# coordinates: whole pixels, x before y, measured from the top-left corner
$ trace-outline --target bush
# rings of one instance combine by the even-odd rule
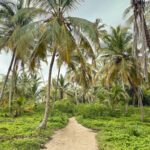
[[[82,104],[78,105],[76,109],[77,113],[77,115],[81,115],[85,118],[89,118],[93,119],[101,116],[105,116],[108,115],[108,110],[106,106],[98,103],[94,103],[90,104]]]
[[[56,101],[55,106],[55,110],[53,111],[57,110],[61,112],[66,113],[72,115],[75,113],[75,104],[69,100],[65,99],[64,100],[58,101]]]
[[[129,128],[129,134],[132,136],[136,136],[137,137],[141,136],[142,132],[141,131],[138,127],[139,126],[135,126],[131,128]]]

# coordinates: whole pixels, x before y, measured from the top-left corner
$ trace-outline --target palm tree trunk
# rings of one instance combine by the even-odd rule
[[[11,81],[9,95],[9,114],[11,114],[12,110],[12,101],[15,88],[15,84],[14,86],[15,82],[16,70],[17,63],[17,59],[16,56],[14,59],[14,63],[12,73]]]
[[[136,100],[135,91],[134,94],[132,97],[133,98],[132,105],[135,106],[136,102]]]
[[[77,89],[75,89],[75,97],[76,105],[78,105],[79,104],[78,97]]]
[[[15,73],[14,78],[14,94],[18,94],[16,93],[17,91],[17,82],[18,74],[18,70],[19,62],[17,58],[16,60],[15,70],[14,75]]]
[[[52,73],[53,65],[55,60],[56,52],[56,48],[53,53],[53,54],[50,65],[49,69],[48,84],[47,96],[45,108],[45,111],[43,119],[38,128],[41,129],[47,128],[46,127],[49,115],[50,107],[50,97],[51,83]]]
[[[138,54],[137,47],[137,43],[138,39],[137,41],[138,33],[138,27],[136,17],[134,23],[134,27],[133,40],[134,38],[133,47],[133,55],[137,60],[138,58]]]
[[[141,90],[138,86],[138,92],[137,90],[138,94],[137,92],[138,100],[138,102],[140,106],[141,116],[141,120],[143,123],[144,119],[144,109],[142,99],[142,95]]]
[[[11,114],[12,110],[12,97],[13,87],[12,89],[13,83],[13,74],[10,82],[12,83],[10,83],[9,96],[9,107],[8,105],[9,109],[9,114]]]
[[[60,89],[60,99],[62,100],[64,97],[63,89]]]
[[[145,30],[146,32],[145,27],[145,22],[144,13],[142,10],[140,16],[141,24],[140,22],[141,26],[140,24],[141,28],[141,33],[142,47],[143,62],[143,66],[144,76],[147,83],[148,83],[148,71],[147,56],[147,45],[148,47],[147,42],[146,34]]]
[[[145,32],[147,45],[150,51],[150,36],[148,27],[146,23],[145,17],[143,16],[144,30]]]
[[[9,69],[8,67],[7,75],[6,75],[4,83],[2,89],[0,97],[0,102],[2,100],[4,92],[6,86],[7,80],[8,82],[9,75],[10,73],[14,62],[16,50],[14,50],[10,64]]]

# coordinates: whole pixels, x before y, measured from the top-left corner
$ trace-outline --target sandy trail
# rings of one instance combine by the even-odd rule
[[[77,122],[74,117],[72,118],[70,118],[69,121],[68,125],[63,129],[56,132],[52,138],[52,140],[46,144],[47,150],[98,150],[98,149],[95,137],[96,133],[92,132],[91,130],[84,127]]]

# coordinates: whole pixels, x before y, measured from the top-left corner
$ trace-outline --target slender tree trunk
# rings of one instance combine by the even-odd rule
[[[12,110],[12,104],[13,96],[15,88],[15,84],[14,86],[15,82],[16,71],[17,59],[15,56],[14,63],[12,73],[11,81],[9,95],[9,114],[11,114]]]
[[[59,78],[60,76],[61,66],[59,66],[57,77],[56,87],[55,94],[55,102],[57,97],[58,84]]]
[[[138,94],[137,92],[138,100],[138,102],[140,106],[141,116],[141,120],[143,123],[144,119],[144,109],[142,99],[142,95],[141,90],[138,86],[138,92],[137,90]]]
[[[135,25],[137,25],[133,27],[136,28],[135,33],[134,39],[134,43],[137,49],[137,38],[138,34],[142,34],[141,35],[140,39],[141,37],[142,46],[143,62],[142,62],[144,74],[146,81],[148,81],[148,77],[147,60],[147,54],[146,49],[148,45],[147,44],[148,38],[149,38],[145,31],[146,31],[145,29],[146,21],[145,23],[144,12],[144,8],[143,6],[137,7],[135,4],[134,9]],[[138,104],[140,105],[141,113],[141,121],[144,121],[144,111],[142,99],[142,93],[140,87],[137,87],[136,90],[134,86],[133,85],[136,95],[136,96],[138,100]],[[137,70],[139,70],[138,63],[137,64]],[[138,22],[140,26],[138,29]],[[136,57],[137,61],[138,61],[138,56]],[[139,21],[137,20],[140,19]],[[131,84],[132,86],[132,81]]]
[[[13,79],[13,73],[12,75],[10,83],[11,81],[10,85],[9,89],[10,87],[9,92],[9,107],[8,105],[9,109],[9,113],[11,116],[12,108],[12,99],[13,95],[12,97],[13,93],[13,86],[14,80],[13,82],[14,77]]]
[[[56,52],[56,48],[53,53],[53,54],[50,65],[49,69],[48,84],[47,96],[45,108],[45,111],[43,119],[38,128],[41,129],[47,128],[46,127],[49,115],[50,107],[50,97],[51,83],[52,73],[53,65],[55,60]]]
[[[147,45],[150,51],[150,35],[148,27],[145,19],[144,15],[143,15],[144,29],[145,32]]]
[[[79,104],[78,97],[77,89],[75,89],[75,96],[76,104],[78,105]]]
[[[7,75],[6,75],[4,83],[2,89],[0,97],[0,102],[2,100],[4,92],[6,86],[7,80],[8,82],[9,75],[10,73],[14,62],[16,50],[14,50],[10,64],[9,69],[8,67]]]
[[[135,17],[134,22],[134,27],[133,40],[134,38],[133,47],[133,55],[137,60],[138,58],[138,54],[137,47],[137,43],[138,39],[137,41],[138,37],[138,29],[137,20],[137,16],[138,15],[134,14]]]
[[[62,100],[64,98],[64,94],[63,89],[60,89],[60,99]]]
[[[132,105],[135,106],[136,102],[135,91],[134,94],[132,97],[133,98]]]
[[[14,78],[14,93],[16,96],[17,92],[17,85],[18,71],[19,62],[20,61],[16,60],[15,70],[14,75],[15,73]]]
[[[142,48],[143,62],[143,68],[145,80],[148,84],[148,71],[147,56],[147,45],[148,47],[147,42],[145,30],[145,23],[144,14],[143,13],[145,12],[141,11],[140,17],[141,23],[140,22],[141,34]]]

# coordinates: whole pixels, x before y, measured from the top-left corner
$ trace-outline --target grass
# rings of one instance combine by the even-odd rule
[[[24,113],[22,116],[15,118],[4,117],[2,113],[0,115],[0,150],[40,150],[41,146],[47,141],[50,139],[54,131],[58,129],[62,128],[66,125],[68,121],[68,117],[66,114],[58,112],[58,111],[49,118],[47,128],[44,130],[37,130],[35,129],[39,126],[38,125],[42,119],[43,115],[43,107],[40,107],[35,111],[28,113]]]
[[[121,115],[123,116],[117,117],[110,117],[106,116],[104,117],[100,117],[93,119],[85,118],[81,115],[77,117],[77,119],[80,123],[89,128],[91,128],[97,131],[97,137],[98,145],[100,150],[149,150],[150,148],[150,108],[145,108],[145,113],[146,117],[145,122],[140,122],[139,120],[140,116],[138,108],[130,108],[130,114],[128,117]]]

